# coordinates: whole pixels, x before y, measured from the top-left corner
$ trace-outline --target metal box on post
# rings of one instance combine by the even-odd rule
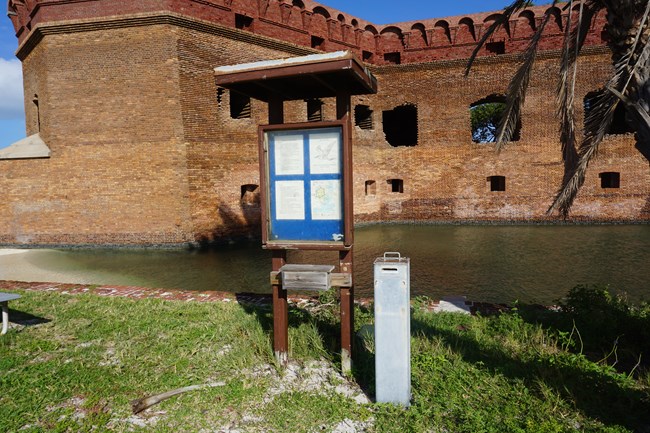
[[[279,270],[281,275],[282,287],[286,290],[306,290],[327,291],[331,286],[331,273],[335,266],[325,265],[291,264],[285,264]]]
[[[398,253],[386,252],[384,256],[376,259],[374,263],[374,287],[376,374],[376,401],[382,403],[391,403],[409,406],[411,395],[410,333],[410,261]]]

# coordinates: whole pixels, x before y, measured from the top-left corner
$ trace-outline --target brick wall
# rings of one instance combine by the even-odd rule
[[[478,64],[468,78],[462,78],[464,64],[456,62],[376,69],[380,91],[378,95],[358,97],[353,103],[368,105],[373,111],[375,128],[371,131],[355,128],[355,209],[358,221],[423,220],[546,220],[545,213],[561,183],[563,168],[559,145],[558,123],[555,117],[555,79],[558,74],[558,59],[551,52],[546,59],[541,59],[535,68],[522,116],[521,138],[499,154],[494,151],[494,144],[472,143],[469,106],[491,94],[505,93],[507,82],[502,78],[512,76],[516,65],[513,58]],[[571,218],[590,220],[648,220],[650,173],[647,161],[634,148],[633,134],[607,136],[602,146],[599,158],[592,164],[584,186],[572,210]],[[392,147],[386,142],[382,129],[381,116],[383,111],[406,103],[415,104],[418,109],[418,145],[413,147]],[[604,52],[582,57],[580,63],[580,78],[577,84],[577,100],[581,101],[586,93],[599,89],[610,74],[609,53]],[[621,182],[619,189],[604,189],[600,187],[599,172],[620,172]],[[506,176],[506,191],[491,192],[487,177]],[[403,179],[403,193],[391,192],[391,186],[385,181],[395,178]],[[376,180],[376,195],[365,195],[366,180]],[[580,105],[578,115],[582,117],[583,111]]]
[[[0,161],[0,185],[4,198],[0,204],[0,242],[7,243],[179,243],[190,240],[189,195],[187,184],[187,161],[179,97],[178,57],[176,53],[176,29],[166,25],[47,36],[24,62],[26,96],[38,94],[42,137],[51,148],[51,158],[46,160]],[[27,109],[28,134],[36,132],[33,110]]]
[[[357,52],[373,48],[379,94],[353,98],[353,105],[367,105],[373,112],[373,130],[354,128],[355,216],[357,222],[408,220],[465,222],[478,221],[530,221],[555,219],[544,215],[563,176],[553,103],[558,51],[547,51],[537,64],[523,113],[521,138],[497,156],[491,144],[472,143],[468,106],[492,94],[503,93],[516,65],[516,54],[480,58],[468,79],[462,76],[466,58],[483,26],[476,24],[473,37],[463,17],[449,18],[451,41],[440,40],[441,22],[406,23],[375,38],[371,30],[351,31],[353,16],[326,20],[322,11],[310,14],[317,4],[305,1],[308,12],[281,2],[244,2],[219,0],[199,2],[189,0],[128,2],[86,0],[79,2],[46,2],[27,19],[23,14],[12,19],[22,42],[18,54],[23,61],[28,135],[39,131],[52,150],[51,159],[0,161],[0,244],[174,244],[216,241],[259,234],[257,127],[268,120],[266,105],[252,100],[250,118],[232,119],[229,92],[216,89],[212,69],[217,66],[310,53],[311,36],[323,36],[326,50],[350,47]],[[634,148],[631,134],[607,137],[572,211],[573,219],[595,221],[647,221],[650,217],[650,173],[647,162]],[[385,139],[381,114],[405,103],[417,107],[417,146],[393,147]],[[610,71],[609,54],[600,44],[599,26],[590,35],[591,47],[582,58],[578,98],[601,87]],[[525,30],[518,20],[503,38],[515,52],[525,41]],[[304,100],[285,104],[287,122],[306,121],[307,113]],[[600,188],[600,172],[620,172],[620,188]],[[382,66],[385,50],[399,50],[404,65]],[[253,17],[252,29],[235,29],[235,13]],[[489,176],[505,176],[505,191],[490,191]],[[324,119],[335,119],[334,100],[325,100]],[[555,47],[558,32],[548,31],[547,48]],[[403,183],[396,193],[388,179],[400,179]],[[374,194],[366,194],[366,181],[374,181]],[[473,16],[474,23],[490,18],[485,14]],[[430,36],[417,40],[417,31]],[[372,25],[358,20],[358,27]]]
[[[160,13],[169,13],[230,27],[240,26],[249,32],[309,47],[314,37],[323,41],[318,48],[326,51],[351,50],[361,57],[366,52],[365,61],[376,64],[391,63],[384,55],[388,53],[399,53],[400,63],[406,63],[467,58],[489,25],[499,16],[498,12],[479,13],[470,15],[399,23],[380,26],[310,0],[299,1],[279,0],[150,0],[128,1],[104,0],[33,0],[29,2],[9,0],[10,17],[20,43],[24,43],[43,25],[81,21],[111,20],[116,17]],[[569,11],[547,6],[530,7],[511,19],[504,28],[493,34],[488,42],[501,46],[505,53],[521,52],[527,47],[530,36],[540,26],[547,10],[551,17],[544,29],[544,35],[540,43],[542,49],[556,48],[560,45]],[[585,42],[587,46],[603,44],[602,31],[607,21],[601,12],[595,19],[593,27]],[[486,47],[479,52],[482,56],[494,54],[494,48]]]

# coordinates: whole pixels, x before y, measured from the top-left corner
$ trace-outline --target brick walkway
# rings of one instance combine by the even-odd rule
[[[173,289],[156,289],[133,286],[97,285],[32,282],[8,281],[0,280],[0,290],[16,290],[54,292],[65,294],[82,294],[87,293],[99,296],[141,299],[152,298],[193,302],[237,302],[241,304],[263,307],[270,307],[272,303],[272,294],[236,293],[212,291],[196,291]],[[510,310],[504,305],[487,303],[467,302],[467,309],[473,314],[479,310],[483,314],[494,314]],[[290,304],[303,308],[308,308],[318,305],[318,296],[290,295],[288,300]],[[441,302],[429,301],[422,304],[422,308],[431,311],[447,311],[441,308]],[[369,307],[373,304],[371,298],[356,298],[354,303]]]
[[[269,306],[273,303],[271,294],[235,293],[212,291],[196,291],[173,289],[156,289],[133,286],[97,285],[32,282],[8,281],[0,280],[0,290],[17,290],[51,292],[66,294],[90,294],[109,297],[122,297],[136,299],[152,298],[193,302],[236,302],[243,304],[261,306]],[[317,296],[309,296],[291,295],[288,303],[302,307],[310,304],[314,305],[318,303]],[[369,300],[354,300],[366,304]]]

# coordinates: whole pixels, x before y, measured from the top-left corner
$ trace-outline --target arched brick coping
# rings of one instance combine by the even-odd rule
[[[24,47],[34,45],[32,38],[39,39],[44,28],[58,25],[85,24],[84,30],[92,30],[92,23],[136,17],[171,14],[210,24],[216,24],[305,47],[326,51],[351,50],[366,62],[379,65],[396,63],[403,64],[467,58],[487,27],[499,17],[499,13],[491,12],[452,17],[419,20],[380,26],[310,0],[143,0],[126,2],[109,0],[8,0],[7,13],[12,22],[21,46],[19,57],[25,57]],[[480,54],[484,56],[519,53],[525,50],[531,37],[545,13],[549,13],[554,17],[546,29],[539,47],[543,50],[559,49],[569,11],[539,5],[525,10],[495,34]],[[606,20],[602,12],[596,19],[586,41],[587,46],[604,45],[603,32]]]

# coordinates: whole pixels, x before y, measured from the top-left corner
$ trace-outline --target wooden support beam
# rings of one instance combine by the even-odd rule
[[[273,346],[275,357],[280,365],[286,365],[288,361],[288,313],[287,292],[278,284],[272,285],[273,299]],[[268,108],[268,114],[269,124],[280,124],[284,123],[284,101],[280,98],[275,98],[269,101]],[[287,254],[285,250],[272,250],[272,271],[278,271],[286,262]]]
[[[352,273],[331,273],[331,287],[352,287]],[[281,281],[280,272],[276,271],[272,271],[270,274],[270,281],[271,285],[281,285]]]
[[[288,361],[288,311],[287,292],[283,290],[280,284],[273,284],[272,288],[273,294],[273,343],[274,353],[278,362],[282,365],[286,365]],[[272,267],[275,270],[279,270],[286,262],[286,251],[282,250],[273,250]]]
[[[345,375],[351,373],[352,367],[353,344],[354,336],[354,286],[350,283],[350,287],[340,287],[340,310],[341,332],[341,359],[342,371]],[[340,271],[352,273],[352,251],[341,251],[339,254],[339,261]]]
[[[339,93],[336,98],[336,118],[344,123],[343,132],[343,154],[343,171],[345,198],[344,208],[345,232],[346,245],[350,246],[350,250],[339,251],[339,272],[353,274],[353,252],[352,248],[354,232],[353,181],[352,139],[351,135],[352,127],[352,112],[351,95],[347,93]],[[354,335],[354,285],[340,287],[341,351],[341,358],[342,372],[350,375],[352,368],[353,345]]]

